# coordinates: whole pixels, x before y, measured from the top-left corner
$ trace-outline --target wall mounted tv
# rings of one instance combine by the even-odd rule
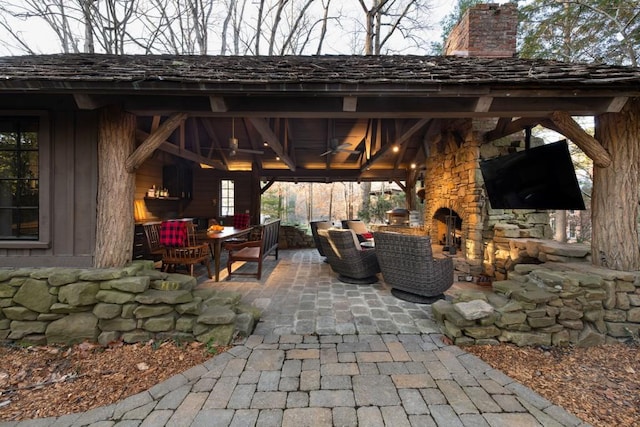
[[[581,210],[585,209],[584,203],[569,152],[566,140],[557,142],[479,162],[490,204],[493,209],[520,209]]]

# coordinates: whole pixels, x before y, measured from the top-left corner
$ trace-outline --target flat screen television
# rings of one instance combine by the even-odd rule
[[[539,209],[562,210],[581,210],[585,209],[584,203],[568,148],[566,140],[565,140],[479,162],[490,203],[493,209]]]

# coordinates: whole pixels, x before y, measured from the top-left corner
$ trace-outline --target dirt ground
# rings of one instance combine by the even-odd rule
[[[112,403],[147,389],[173,375],[186,370],[212,357],[211,351],[220,351],[225,349],[208,349],[200,344],[189,344],[178,346],[172,343],[135,345],[116,345],[105,349],[97,346],[84,344],[70,348],[44,347],[21,348],[15,347],[0,347],[0,358],[3,362],[0,368],[0,420],[7,421],[56,416],[81,411]],[[638,346],[621,344],[586,348],[520,348],[510,345],[465,347],[466,350],[478,356],[494,367],[533,389],[549,400],[595,426],[629,426],[640,425],[640,357]]]

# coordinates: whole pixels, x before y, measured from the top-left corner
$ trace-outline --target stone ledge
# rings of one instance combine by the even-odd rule
[[[507,342],[519,345],[564,345],[591,346],[609,342],[637,339],[640,329],[640,272],[625,272],[609,270],[582,263],[547,263],[543,264],[522,264],[517,266],[511,280],[494,281],[491,290],[480,296],[477,290],[461,291],[452,301],[440,300],[432,305],[432,312],[443,333],[459,345],[481,344]]]
[[[241,305],[239,293],[212,289],[195,289],[196,279],[190,276],[155,271],[152,261],[135,261],[123,269],[80,269],[58,268],[0,269],[0,339],[38,345],[61,343],[67,345],[84,341],[98,342],[103,345],[119,340],[129,343],[144,341],[151,339],[211,342],[227,346],[238,335],[249,336],[261,314],[258,309]]]

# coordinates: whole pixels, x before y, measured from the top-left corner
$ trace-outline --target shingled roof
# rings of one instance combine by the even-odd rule
[[[253,87],[269,85],[272,90],[274,84],[292,90],[291,85],[330,85],[363,86],[390,85],[428,88],[457,85],[498,85],[510,86],[611,88],[620,89],[620,84],[636,92],[640,87],[640,70],[629,67],[598,64],[576,64],[545,60],[531,60],[515,58],[485,58],[429,56],[206,56],[60,54],[52,55],[0,57],[0,88],[10,89],[25,86],[25,82],[39,82],[42,88],[63,83],[70,88],[76,83],[112,83],[114,87],[135,86],[138,90],[149,84],[158,88],[158,83],[179,84],[188,87],[195,85],[249,85]]]

